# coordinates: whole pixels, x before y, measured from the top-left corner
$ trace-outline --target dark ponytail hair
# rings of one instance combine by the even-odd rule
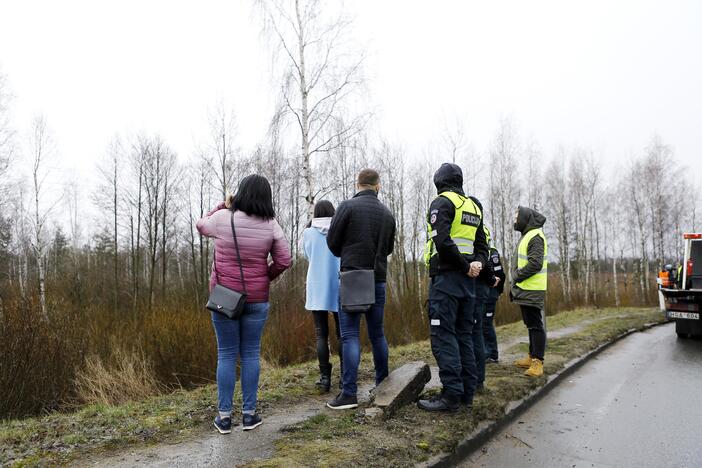
[[[273,207],[271,186],[268,180],[263,176],[256,174],[252,174],[243,178],[239,184],[237,192],[232,198],[231,208],[233,211],[240,210],[251,216],[256,216],[266,220],[270,220],[275,218],[275,212]]]
[[[321,200],[315,204],[313,212],[313,217],[316,218],[332,217],[335,213],[335,209],[333,205],[330,201],[326,200]],[[306,227],[311,227],[311,219]]]

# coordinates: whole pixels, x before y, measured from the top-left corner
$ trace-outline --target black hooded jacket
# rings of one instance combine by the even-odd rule
[[[432,257],[430,261],[430,277],[450,271],[469,272],[471,261],[479,261],[484,268],[487,262],[488,254],[488,247],[483,227],[482,216],[478,225],[474,245],[474,256],[462,255],[450,236],[451,225],[455,216],[455,207],[449,199],[439,196],[433,200],[430,206],[427,220],[436,234],[433,238],[438,254]],[[435,172],[434,181],[438,193],[449,191],[465,196],[463,189],[463,178],[461,168],[455,164],[445,163]],[[478,200],[471,197],[478,207],[483,210],[482,206]]]
[[[529,241],[527,248],[528,263],[522,268],[516,268],[517,261],[515,261],[512,273],[512,278],[513,284],[511,290],[512,297],[514,302],[519,304],[536,307],[543,309],[545,300],[545,291],[529,291],[523,290],[516,285],[516,283],[523,281],[537,273],[543,268],[544,253],[544,241],[540,236],[536,236]],[[517,219],[514,225],[514,229],[524,235],[533,229],[542,228],[546,221],[546,217],[531,208],[519,206],[518,211]],[[518,250],[514,258],[518,259]]]

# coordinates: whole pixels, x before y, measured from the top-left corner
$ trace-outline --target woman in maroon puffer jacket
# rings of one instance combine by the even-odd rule
[[[243,399],[243,430],[251,430],[263,423],[256,411],[257,395],[260,366],[260,342],[269,308],[269,284],[291,265],[290,248],[281,228],[274,217],[270,184],[265,177],[258,175],[249,175],[242,180],[236,194],[220,204],[196,223],[197,229],[202,235],[214,238],[216,261],[213,266],[210,282],[211,290],[218,280],[221,285],[237,291],[244,292],[231,225],[232,211],[247,294],[247,302],[241,317],[237,320],[232,320],[221,314],[212,312],[211,316],[217,339],[218,353],[217,376],[219,413],[214,422],[216,428],[223,434],[231,432],[232,402],[236,377],[236,362],[239,355],[241,362],[241,380]]]

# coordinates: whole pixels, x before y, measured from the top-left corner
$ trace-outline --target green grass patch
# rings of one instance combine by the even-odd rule
[[[256,466],[317,466],[370,465],[401,466],[423,460],[436,453],[451,449],[482,420],[500,417],[507,403],[524,396],[544,381],[525,378],[509,364],[489,366],[487,382],[490,393],[477,397],[473,415],[443,416],[429,415],[411,406],[401,409],[396,417],[387,422],[368,420],[360,413],[322,414],[287,429],[287,434],[276,443],[275,457],[252,464]],[[8,464],[18,466],[65,464],[85,454],[94,455],[103,451],[153,444],[165,440],[171,442],[188,438],[208,429],[216,409],[216,386],[208,385],[189,391],[179,391],[117,406],[90,405],[71,413],[55,413],[44,416],[0,423],[0,465]],[[549,330],[575,325],[585,320],[600,319],[574,335],[550,341],[547,352],[546,369],[549,373],[559,370],[566,361],[582,354],[628,329],[640,327],[644,323],[662,320],[661,313],[649,309],[581,309],[548,317]],[[314,383],[318,376],[317,362],[309,362],[283,368],[264,366],[260,379],[259,406],[263,412],[303,401],[316,393]],[[390,348],[390,368],[415,360],[434,361],[428,341]],[[499,341],[511,340],[526,334],[522,324],[510,324],[497,328]],[[373,379],[372,356],[364,352],[358,379],[368,381]],[[237,385],[235,408],[241,405]]]

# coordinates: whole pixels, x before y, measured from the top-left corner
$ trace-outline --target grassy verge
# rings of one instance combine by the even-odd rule
[[[477,400],[473,417],[433,418],[410,407],[403,409],[392,421],[385,423],[367,421],[357,413],[338,415],[322,414],[294,427],[278,442],[275,456],[270,460],[258,462],[261,466],[287,466],[299,464],[342,465],[358,463],[400,465],[427,458],[430,454],[449,449],[480,420],[498,416],[508,402],[520,397],[544,382],[524,378],[507,365],[490,367],[487,383],[492,393]],[[0,427],[0,464],[24,465],[68,463],[86,453],[94,454],[98,452],[189,438],[208,428],[215,409],[216,389],[213,384],[191,391],[180,391],[118,406],[91,405],[70,413],[57,413],[38,418],[1,422]],[[599,310],[576,310],[549,317],[548,324],[551,330],[578,324],[587,319],[604,318],[578,334],[549,342],[546,372],[555,372],[569,359],[582,354],[626,329],[660,319],[660,314],[647,309],[603,309]],[[261,375],[260,406],[263,412],[303,401],[313,394],[317,371],[315,361],[283,368],[264,367]],[[393,368],[412,360],[421,359],[434,362],[428,342],[392,347],[390,363]],[[510,324],[498,328],[498,340],[509,340],[525,334],[522,324]],[[372,380],[372,357],[364,353],[358,377],[362,380]]]
[[[507,404],[522,398],[546,382],[546,378],[534,379],[526,377],[510,363],[489,366],[486,381],[488,393],[476,397],[472,415],[465,412],[454,415],[439,415],[424,412],[411,405],[404,408],[390,421],[370,420],[363,417],[363,410],[342,414],[326,412],[288,429],[286,436],[276,441],[276,450],[272,458],[249,463],[253,467],[294,466],[408,466],[424,461],[441,452],[449,452],[482,421],[496,419],[504,414]],[[661,313],[649,309],[639,310],[604,310],[596,313],[604,319],[589,324],[579,332],[550,341],[547,349],[546,372],[552,374],[562,369],[565,363],[590,351],[632,328],[639,328],[648,323],[662,321]],[[558,317],[558,328],[572,325],[587,316],[587,311],[575,311]],[[516,350],[526,353],[527,345],[519,344]],[[549,328],[553,329],[555,320],[551,320]]]

